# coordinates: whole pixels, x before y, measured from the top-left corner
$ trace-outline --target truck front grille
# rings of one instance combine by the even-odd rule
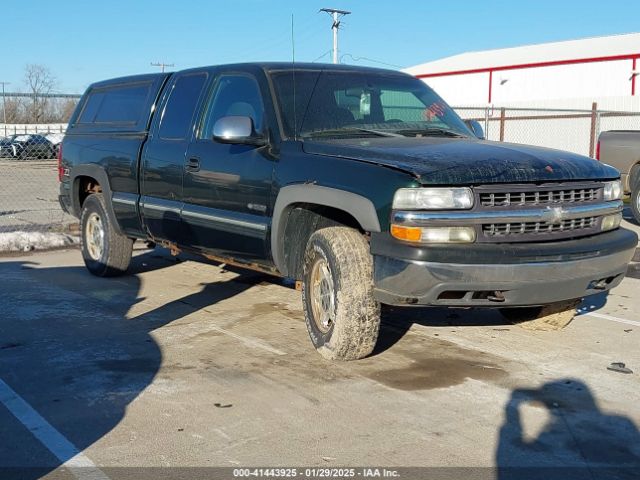
[[[494,223],[482,225],[482,233],[490,241],[523,241],[528,236],[531,241],[546,239],[566,237],[580,235],[586,235],[597,229],[598,223],[597,217],[580,218],[560,221],[556,223],[538,222],[506,223]]]
[[[539,206],[569,204],[583,203],[597,201],[600,197],[602,187],[594,186],[579,188],[550,189],[531,187],[520,190],[499,191],[491,192],[479,192],[479,202],[482,207],[507,207],[516,206],[520,207],[527,206]]]

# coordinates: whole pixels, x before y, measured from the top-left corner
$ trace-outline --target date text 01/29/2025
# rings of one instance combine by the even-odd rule
[[[338,479],[347,478],[399,478],[400,474],[397,470],[382,468],[306,468],[302,469],[294,468],[239,468],[233,470],[233,478],[251,477],[260,478],[303,478],[307,479],[330,478]]]

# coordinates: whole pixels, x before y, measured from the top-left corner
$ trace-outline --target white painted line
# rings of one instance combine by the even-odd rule
[[[599,318],[608,320],[620,323],[632,325],[640,327],[640,322],[621,318],[609,315],[593,312],[586,312],[582,315],[586,315]]]
[[[61,463],[61,467],[68,469],[77,479],[110,480],[89,458],[82,453],[68,440],[50,424],[0,378],[0,402],[36,437]]]
[[[265,342],[254,338],[246,337],[239,335],[219,327],[215,326],[208,326],[208,329],[210,329],[231,337],[236,339],[250,347],[262,349],[274,354],[279,355],[286,355],[286,353],[273,347]]]

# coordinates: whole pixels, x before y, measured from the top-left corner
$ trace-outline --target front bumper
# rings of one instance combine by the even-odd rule
[[[569,242],[555,242],[553,255],[521,255],[526,253],[526,243],[518,247],[519,256],[502,245],[482,246],[486,254],[489,247],[493,253],[484,257],[491,261],[480,262],[478,255],[473,255],[474,246],[466,246],[466,261],[458,257],[459,262],[442,261],[432,258],[422,259],[392,256],[388,241],[378,254],[373,243],[374,263],[374,282],[376,298],[382,303],[396,305],[488,306],[492,307],[541,305],[593,295],[613,288],[621,282],[637,246],[637,236],[632,232],[622,229],[612,232]],[[562,243],[571,250],[562,255]],[[540,245],[531,245],[531,252]]]

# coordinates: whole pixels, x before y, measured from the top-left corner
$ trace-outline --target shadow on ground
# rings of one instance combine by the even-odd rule
[[[632,421],[625,416],[609,414],[601,410],[587,385],[579,380],[568,378],[549,382],[536,389],[514,389],[505,407],[504,422],[500,430],[499,444],[496,452],[497,480],[539,480],[626,479],[637,479],[640,472],[640,433]],[[526,435],[525,416],[535,423],[546,417],[543,427],[535,434]]]
[[[133,318],[127,313],[138,303],[145,300],[140,297],[141,278],[138,273],[167,268],[175,263],[174,259],[150,252],[134,257],[128,276],[115,279],[94,278],[82,267],[38,268],[36,264],[13,262],[0,262],[0,276],[3,280],[0,325],[0,378],[81,451],[93,444],[118,425],[130,403],[153,381],[162,363],[162,353],[152,334],[154,330],[177,320],[193,312],[234,296],[267,279],[261,274],[247,273],[228,281],[203,285],[202,290]],[[5,478],[1,471],[25,480],[39,478],[70,459],[56,457],[36,440],[0,402],[0,477]]]

